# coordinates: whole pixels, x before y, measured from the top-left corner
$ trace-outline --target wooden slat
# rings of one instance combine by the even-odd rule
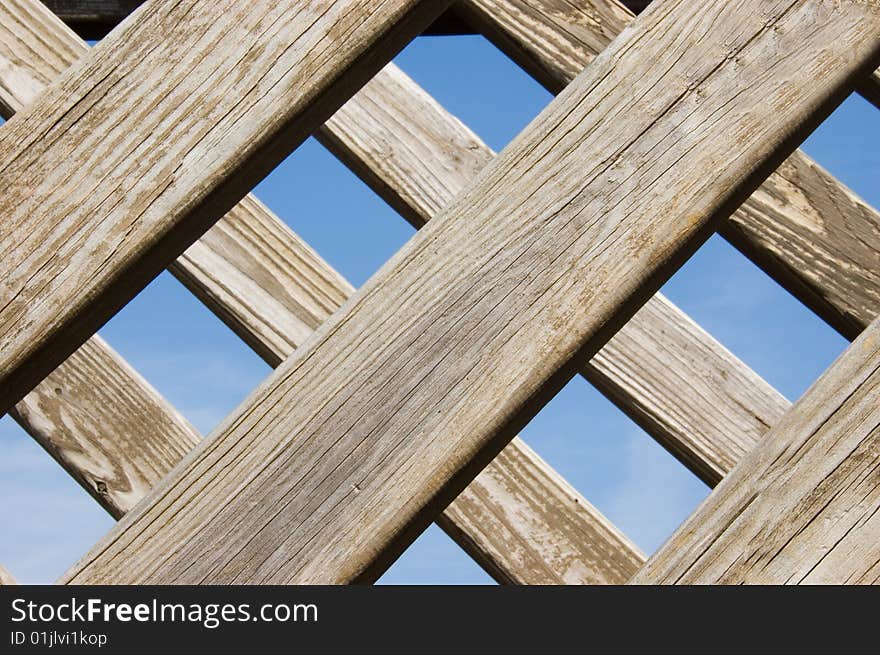
[[[869,76],[861,81],[857,89],[864,98],[880,109],[880,68]]]
[[[0,248],[4,253],[0,303],[0,408],[9,408],[79,346],[108,318],[248,192],[249,188],[304,139],[446,5],[416,0],[325,0],[303,4],[295,1],[246,3],[194,0],[178,3],[148,2],[29,107],[9,121],[0,132]]]
[[[353,287],[267,208],[250,194],[171,265],[171,271],[213,311],[217,314],[271,366],[276,367],[354,292]]]
[[[632,12],[615,0],[580,0],[574,3],[563,0],[471,0],[460,5],[460,11],[465,18],[553,94],[558,94],[576,77],[593,58],[605,49],[633,18]]]
[[[17,585],[18,583],[12,574],[4,567],[0,564],[0,586],[10,586]]]
[[[333,115],[316,134],[318,139],[415,227],[419,229],[444,208],[494,159],[495,155],[479,138],[395,65],[390,64],[373,78],[354,99]]]
[[[707,484],[714,487],[784,413],[790,404],[788,400],[662,295],[657,294],[583,367],[582,374]]]
[[[880,312],[880,268],[877,264],[880,250],[880,215],[801,151],[796,153],[781,165],[777,170],[719,230],[721,235],[847,338],[854,339]]]
[[[93,336],[9,412],[35,440],[115,518],[119,518],[139,501],[200,439],[200,435],[161,395],[98,336]],[[0,3],[0,60],[6,64],[0,68],[0,104],[5,119],[31,103],[42,89],[88,51],[88,46],[36,1]]]
[[[584,374],[617,400],[621,407],[712,486],[787,407],[789,403],[765,385],[736,384],[755,377],[722,347],[699,331],[689,339],[682,329],[690,320],[664,299],[668,307],[655,306],[656,326],[636,319],[630,336],[652,336],[651,344],[668,332],[683,338],[653,352],[641,340],[629,338],[629,345],[640,349],[642,357],[623,356],[601,357]],[[318,133],[322,140],[417,228],[442,207],[494,156],[487,146],[396,70],[380,76]],[[835,230],[824,249],[812,245],[826,233],[821,216],[831,225],[845,225],[850,214],[858,216],[856,227],[877,230],[876,214],[841,187],[815,188],[817,181],[832,179],[806,157],[790,158],[741,211],[741,223],[731,222],[726,235],[734,238],[738,226],[749,226],[745,239],[793,243],[789,250],[800,272],[788,274],[792,285],[805,275],[830,280],[838,298],[874,298],[880,290],[875,270],[863,267],[849,276],[834,275],[840,257],[811,262],[809,254],[839,251],[842,241],[850,240],[845,252],[856,252],[858,261],[871,261],[866,244],[845,230]],[[487,0],[484,11],[492,10],[497,33],[508,34],[507,48],[523,47],[533,53],[519,59],[535,59],[549,71],[548,78],[566,84],[632,17],[618,3],[607,0],[583,3],[580,7]],[[675,367],[692,366],[697,361],[730,382],[717,386],[713,377],[689,376]],[[860,315],[867,321],[873,308],[860,305]],[[811,207],[809,198],[823,198],[824,207]],[[721,365],[726,359],[738,364],[727,371]],[[663,376],[676,381],[675,388],[663,383]],[[690,382],[681,394],[679,385],[689,378]],[[543,37],[529,47],[534,33]],[[696,360],[694,352],[713,356]],[[605,349],[612,354],[616,339]],[[641,366],[642,362],[656,363],[656,367]],[[790,188],[781,190],[780,180]]]
[[[741,361],[699,327],[665,297],[658,293],[581,370],[582,374],[704,480],[713,486],[789,407],[790,403]],[[451,201],[495,155],[479,138],[392,64],[382,71],[320,129],[318,138],[419,229]]]
[[[797,150],[731,218],[718,229],[725,238],[847,338],[852,339],[880,312],[880,270],[876,265],[876,254],[880,247],[880,214],[801,152]],[[634,16],[615,0],[585,0],[575,3],[558,0],[472,0],[459,8],[465,17],[553,93],[565,87]]]
[[[437,520],[440,526],[449,534],[499,582],[521,584],[622,584],[635,573],[644,557],[638,549],[519,439],[515,439],[482,471]],[[265,210],[243,221],[228,215],[187,252],[184,259],[192,257],[193,288],[224,291],[208,303],[212,308],[229,307],[239,331],[273,367],[292,353],[303,341],[298,329],[265,329],[274,326],[295,326],[307,316],[307,324],[319,325],[329,316],[333,299],[351,294],[347,282],[335,283],[334,293],[326,294],[309,281],[333,280],[339,276],[323,261],[309,257],[312,253],[284,225]],[[213,254],[223,259],[219,265],[192,251],[223,225],[227,243],[239,245],[226,249],[218,239]],[[267,244],[263,251],[249,244]],[[247,294],[257,280],[260,287]],[[348,104],[360,102],[361,93]]]
[[[514,438],[440,516],[437,523],[499,582],[518,584],[625,584],[644,564],[645,556],[637,547],[520,439]]]
[[[197,443],[198,433],[97,337],[93,338],[17,405],[16,418],[114,517],[121,517]],[[440,524],[500,581],[514,583],[624,583],[644,561],[642,553],[521,441],[515,439],[439,518]],[[354,291],[350,285],[251,195],[246,197],[174,263],[171,269],[274,367],[284,359]],[[30,31],[29,43],[53,43],[46,30],[55,30],[67,42],[60,53],[50,47],[26,50],[27,42],[8,38],[0,39],[0,57],[21,62],[22,71],[47,83],[57,60],[70,50],[76,59],[87,46],[32,2],[26,13],[15,13],[15,7],[0,6],[0,22],[15,23]],[[6,79],[0,71],[0,87],[7,82],[15,100],[15,79]],[[506,490],[509,481],[517,481],[523,488]]]
[[[95,336],[80,348],[60,367],[15,406],[11,414],[113,517],[118,518],[130,509],[176,464],[198,443],[200,436],[194,427],[99,337]]]
[[[256,391],[63,579],[72,582],[344,582],[374,579],[573,373],[571,362],[599,348],[713,228],[787,156],[796,142],[843,98],[852,77],[880,59],[880,9],[864,4],[768,3],[764,0],[685,2],[666,1],[620,38],[445,210],[396,255]],[[656,90],[650,105],[633,109],[641,95],[634,86]],[[713,176],[695,175],[711,167]]]
[[[62,23],[35,2],[11,1],[0,5],[3,20],[0,20],[0,96],[0,110],[4,119],[8,119],[18,111],[32,103],[38,94],[87,52],[88,48]]]
[[[880,320],[874,322],[805,394],[784,417],[650,560],[633,582],[640,583],[832,583],[877,584],[880,580],[880,402]]]

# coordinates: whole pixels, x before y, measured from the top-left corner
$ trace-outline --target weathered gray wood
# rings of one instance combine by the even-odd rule
[[[584,366],[582,374],[706,483],[714,487],[748,451],[763,438],[768,428],[776,423],[790,405],[788,400],[662,295],[657,294]]]
[[[864,98],[880,109],[880,68],[867,77],[860,81],[857,89]]]
[[[880,270],[876,265],[876,254],[880,248],[880,214],[801,152],[797,150],[719,230],[723,236],[848,339],[854,338],[880,311]],[[561,0],[473,0],[459,8],[467,18],[552,92],[558,92],[576,76],[634,16],[615,0],[585,0],[576,4]]]
[[[785,161],[719,230],[721,235],[847,338],[854,339],[880,312],[880,215],[800,150]]]
[[[644,557],[636,547],[519,440],[515,439],[486,467],[437,519],[440,526],[447,532],[499,582],[521,584],[622,584],[634,574]],[[229,307],[241,333],[272,366],[289,356],[303,340],[299,325],[320,325],[329,315],[336,298],[349,296],[352,288],[321,260],[308,258],[312,252],[265,210],[244,221],[227,215],[181,258],[200,259],[196,249],[223,225],[227,243],[241,245],[225,249],[219,239],[213,252],[222,260],[216,265],[204,256],[193,268],[193,289],[223,289],[235,302],[215,298],[209,305],[213,307]],[[272,244],[263,250],[247,247],[252,243]],[[329,294],[318,286],[334,280]],[[360,102],[361,93],[348,104]]]
[[[874,322],[808,391],[667,542],[633,580],[637,583],[832,583],[875,584],[880,582],[880,399],[880,320]]]
[[[637,547],[521,440],[516,437],[447,508],[438,520],[438,524],[460,544],[499,582],[519,584],[624,584],[643,566],[645,556]]]
[[[176,410],[99,337],[95,336],[80,348],[60,367],[16,405],[11,415],[112,515],[117,519],[130,509],[176,464],[198,443],[200,435]]]
[[[171,266],[172,272],[229,325],[271,366],[276,367],[354,292],[353,287],[253,196],[248,195]]]
[[[196,431],[96,336],[83,346],[19,404],[15,413],[20,423],[117,518],[124,514],[198,442]],[[439,518],[440,524],[500,581],[511,583],[623,583],[637,570],[645,556],[518,439],[513,441]],[[352,287],[254,197],[247,196],[174,263],[171,269],[274,367],[287,356],[353,292]],[[28,42],[0,38],[0,56],[18,61],[33,78],[49,78],[57,54],[40,47],[28,49],[28,44],[52,43],[43,34],[59,21],[33,5],[0,6],[0,22],[14,23],[29,32]],[[67,50],[85,49],[85,44],[61,27]],[[505,484],[518,479],[525,488],[507,492]],[[360,93],[349,102],[358,104]]]
[[[342,582],[373,579],[483,467],[573,372],[572,361],[597,350],[689,253],[791,150],[796,142],[842,98],[854,75],[880,59],[880,8],[859,3],[773,2],[748,0],[693,3],[668,0],[661,11],[649,10],[509,146],[450,207],[421,231],[258,389],[63,579],[72,582]],[[633,85],[656,91],[650,104],[633,110],[641,95]],[[706,37],[694,45],[694,31]],[[709,167],[713,176],[695,175]]]
[[[148,2],[29,107],[9,121],[0,132],[0,248],[4,253],[0,303],[0,408],[9,408],[79,346],[120,307],[239,200],[254,183],[311,132],[445,6],[445,2],[410,0],[325,0],[305,4],[293,1],[248,3],[193,1],[177,3]]]
[[[10,586],[17,585],[18,583],[12,574],[4,567],[0,564],[0,586]]]
[[[563,0],[471,0],[459,6],[459,10],[466,19],[552,93],[559,94],[629,23],[634,15],[624,6],[615,0],[581,0],[574,2]]]
[[[496,155],[467,127],[443,108],[439,103],[394,65],[390,64],[376,75],[353,99],[332,116],[316,134],[318,139],[415,227],[420,228],[450,202]]]
[[[88,51],[86,44],[81,41],[62,23],[34,1],[10,0],[0,5],[0,45],[0,115],[8,120],[13,114],[32,103],[40,92]]]
[[[14,407],[11,414],[34,439],[50,454],[113,516],[118,518],[136,504],[199,440],[198,432],[109,346],[96,335],[90,339]],[[0,102],[6,118],[33,101],[42,89],[88,51],[87,46],[54,16],[34,0],[0,3],[0,59],[5,65],[0,68]]]
[[[582,374],[711,486],[717,482],[787,409],[790,403],[742,362],[658,293],[582,369]],[[481,140],[392,64],[385,68],[318,132],[320,140],[418,228],[422,226],[442,208],[448,204],[495,155]]]
[[[583,369],[586,376],[712,486],[786,408],[789,403],[731,354],[662,297],[652,301]],[[248,201],[235,208],[184,255],[172,269],[274,367],[351,292],[345,283],[326,283],[337,275],[316,265],[307,248],[284,246],[286,228],[264,211],[248,210]],[[321,139],[419,227],[450,201],[494,155],[488,147],[397,68],[390,64],[320,130]],[[285,260],[298,262],[298,276],[285,275]],[[254,258],[247,252],[261,251],[264,257]],[[309,291],[315,287],[323,289],[316,297]]]

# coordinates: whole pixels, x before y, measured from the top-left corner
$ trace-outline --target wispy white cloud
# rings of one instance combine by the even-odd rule
[[[0,420],[0,448],[4,454],[0,462],[0,523],[3,527],[0,537],[0,561],[23,583],[52,583],[113,526],[114,520],[47,454],[7,416]]]

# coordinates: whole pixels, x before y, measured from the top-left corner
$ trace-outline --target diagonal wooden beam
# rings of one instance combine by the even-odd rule
[[[874,322],[839,358],[661,548],[635,578],[634,583],[748,583],[771,584],[791,583],[872,584],[880,583],[880,477],[877,470],[880,445],[880,320]]]
[[[200,435],[150,386],[96,335],[15,406],[14,416],[115,518],[121,517],[197,443]],[[521,441],[516,438],[439,517],[440,524],[499,581],[511,583],[623,583],[644,563],[644,555],[581,496]],[[173,264],[171,270],[275,367],[352,293],[352,287],[254,197],[248,195]],[[45,85],[67,57],[78,58],[86,52],[86,45],[34,1],[29,5],[0,5],[0,24],[18,24],[18,36],[0,33],[0,57],[16,65],[0,72],[0,100],[20,108],[33,98],[33,84],[19,84],[23,78]]]
[[[658,292],[594,357],[584,362],[580,372],[707,483],[714,486],[787,409],[791,403]],[[319,139],[416,227],[423,227],[441,208],[447,206],[495,155],[479,138],[397,68],[390,64],[318,131]]]
[[[585,368],[585,375],[618,402],[631,415],[711,484],[715,484],[788,406],[785,399],[666,300],[658,297],[641,310]],[[488,147],[398,69],[390,64],[318,131],[324,141],[419,227],[451,200],[494,155]],[[171,268],[273,366],[293,351],[294,346],[329,314],[328,300],[345,298],[351,290],[342,284],[335,293],[324,281],[337,275],[299,254],[301,248],[284,246],[284,228],[276,221],[266,219],[266,209],[247,209],[247,199],[200,240]],[[522,566],[524,544],[539,544],[544,535],[556,535],[552,547],[537,548],[528,556],[533,563],[559,552],[571,553],[572,546],[560,547],[562,531],[547,528],[510,536],[525,522],[509,520],[504,530],[484,517],[533,516],[532,526],[558,515],[546,512],[538,494],[535,487],[558,488],[551,478],[525,477],[531,487],[516,493],[491,495],[479,489],[481,477],[459,497],[471,496],[471,516],[466,516],[453,504],[439,522],[500,580],[521,582],[578,581],[564,573],[555,578],[534,578],[531,573],[553,567]],[[512,442],[507,459],[519,462],[516,468],[542,471],[547,465],[531,462],[535,455],[517,454],[518,441]],[[485,477],[501,480],[516,478],[513,466],[504,469],[489,467]],[[26,421],[26,428],[45,444],[45,427],[52,421]],[[40,405],[55,403],[51,383]],[[292,261],[299,277],[286,277],[286,261]],[[637,551],[629,547],[624,562],[637,560]],[[591,561],[588,552],[576,560],[567,555],[566,562]],[[309,288],[326,289],[309,301]],[[103,416],[106,412],[85,402],[91,411]],[[575,497],[577,493],[569,488],[560,497]],[[287,253],[274,262],[271,253]],[[470,533],[464,536],[460,526],[467,525]]]
[[[106,320],[205,231],[445,7],[446,3],[411,0],[332,0],[242,3],[193,0],[179,3],[148,2],[41,95],[39,101],[7,122],[0,134],[0,248],[4,253],[0,294],[0,408],[7,409],[88,338]]]
[[[660,297],[648,305],[583,371],[586,377],[711,486],[715,484],[785,410],[790,404],[665,299]],[[390,67],[318,131],[319,138],[417,228],[448,203],[495,155],[479,139],[399,71]],[[614,1],[584,3],[581,8],[533,3],[525,5],[497,0],[482,7],[499,25],[495,32],[509,34],[508,48],[520,45],[534,55],[519,57],[525,62],[543,56],[552,77],[554,71],[565,82],[630,21],[632,15]],[[242,298],[227,298],[225,304],[205,297],[204,288],[223,290],[229,286],[218,279],[214,285],[195,279],[190,288],[225,318],[229,301],[242,304]],[[253,342],[252,328],[228,321],[246,341]],[[779,205],[771,199],[761,201],[769,217]],[[802,226],[810,217],[794,216],[793,223]],[[754,195],[752,204],[769,195],[761,190]],[[847,207],[846,198],[833,205]],[[811,196],[821,195],[822,189],[811,191]],[[256,326],[271,333],[272,326]],[[533,32],[541,37],[532,45]],[[248,293],[260,293],[257,284]],[[783,234],[779,241],[793,238]]]
[[[800,151],[796,151],[718,230],[730,242],[848,339],[854,338],[880,311],[880,271],[875,264],[880,246],[880,214]],[[460,6],[460,12],[551,92],[560,91],[635,17],[616,0],[586,0],[576,3],[554,0],[472,0]]]
[[[447,209],[419,233],[201,444],[64,578],[70,582],[343,582],[374,579],[573,373],[572,361],[599,348],[691,251],[790,153],[797,141],[844,97],[855,77],[880,60],[880,8],[861,3],[773,2],[711,0],[698,5],[670,0],[647,12],[584,73]],[[657,92],[650,107],[634,112],[633,80]],[[710,167],[713,177],[694,175]]]
[[[664,298],[653,299],[585,368],[585,374],[710,484],[715,484],[788,405],[786,400]],[[302,245],[255,200],[246,198],[179,259],[170,269],[275,367],[352,289]],[[450,200],[494,155],[487,146],[393,65],[389,65],[320,130],[322,139],[419,227]],[[551,529],[556,516],[570,524],[577,518],[546,510],[537,489],[549,489],[559,497],[576,498],[576,492],[539,473],[547,467],[532,453],[516,453],[520,443],[515,439],[506,458],[537,474],[524,479],[532,487],[506,495],[480,490],[481,477],[499,480],[516,479],[515,472],[491,465],[458,500],[470,495],[470,517],[450,506],[439,523],[499,580],[521,582],[616,581],[590,570],[588,578],[576,577],[582,562],[596,560],[591,551],[573,559],[569,553],[595,546],[593,540],[567,544],[568,530]],[[19,407],[23,425],[118,518],[141,496],[131,494],[123,461],[148,462],[151,471],[168,471],[178,456],[158,465],[150,447],[145,455],[131,444],[111,458],[103,438],[96,463],[85,457],[86,441],[97,438],[93,426],[105,422],[108,435],[115,434],[113,413],[91,399],[104,396],[81,387],[80,381],[97,375],[65,372],[64,364]],[[23,74],[47,82],[66,51],[85,47],[51,17],[35,23],[29,42],[73,42],[40,56],[32,50],[15,49],[19,41],[6,39],[5,60],[16,61]],[[58,430],[60,407],[79,406],[72,414],[85,418],[80,438],[71,440],[70,428]],[[53,390],[67,386],[69,376],[82,391],[60,403]],[[504,531],[484,517],[533,517],[530,522],[509,520]],[[555,568],[533,564],[552,557],[558,564],[555,577],[535,577]],[[625,549],[623,563],[637,562],[640,555],[632,546]],[[118,368],[100,378],[125,378]],[[144,412],[138,405],[124,413],[139,416]],[[524,567],[526,543],[534,549]],[[128,378],[122,388],[145,383]],[[26,26],[31,14],[16,19]],[[292,261],[296,276],[285,273]],[[586,534],[597,521],[584,523]],[[135,443],[151,443],[144,434]],[[521,526],[541,526],[525,533]]]
[[[132,507],[176,464],[199,442],[202,435],[118,354],[96,334],[13,408],[10,414],[55,460],[115,518],[119,518]]]

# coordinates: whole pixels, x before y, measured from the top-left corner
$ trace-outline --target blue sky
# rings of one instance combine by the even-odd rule
[[[528,425],[521,436],[647,553],[654,551],[710,491],[583,379],[576,378]],[[847,345],[845,341],[719,237],[713,237],[665,286],[663,292],[789,398],[795,400]],[[202,431],[207,433],[269,373],[268,367],[167,273],[160,276],[101,330],[101,334]],[[23,582],[53,582],[113,525],[112,519],[7,416],[0,420],[0,526],[0,561]],[[414,233],[411,227],[315,141],[310,139],[255,189],[255,193],[352,283],[359,286]],[[497,151],[504,147],[552,98],[481,36],[418,38],[395,61]],[[870,203],[880,207],[880,113],[859,97],[851,97],[804,143],[804,150]],[[490,579],[439,528],[431,527],[380,580],[386,583],[491,583]]]

